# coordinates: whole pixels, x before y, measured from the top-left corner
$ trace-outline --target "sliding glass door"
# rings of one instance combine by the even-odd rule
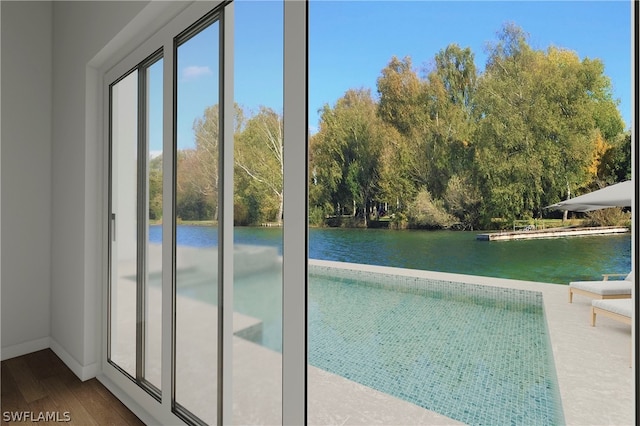
[[[176,88],[175,195],[175,282],[172,296],[175,302],[174,351],[175,408],[184,418],[203,421],[208,424],[215,424],[217,415],[217,392],[218,363],[220,294],[219,241],[221,223],[218,219],[221,139],[220,128],[220,64],[219,51],[221,24],[215,16],[176,38],[177,77],[174,83]],[[200,245],[194,239],[204,239]]]
[[[306,208],[307,119],[306,114],[306,3],[302,2],[236,0],[232,2],[195,2],[185,8],[131,53],[105,71],[105,135],[108,142],[108,163],[106,215],[108,272],[105,288],[104,353],[104,375],[162,424],[301,424],[305,422],[307,213]]]
[[[161,123],[157,116],[157,108],[151,107],[163,96],[158,82],[162,76],[162,57],[156,53],[110,86],[110,146],[111,150],[110,187],[110,249],[109,322],[110,332],[108,344],[109,359],[111,363],[154,395],[159,395],[161,335],[160,322],[160,280],[162,269],[159,246],[161,234],[154,231],[153,224],[162,217],[161,180],[157,177],[162,173],[157,162],[150,161],[149,148],[151,135],[158,134]]]
[[[233,3],[201,2],[188,6],[152,37],[106,72],[105,117],[108,151],[107,254],[108,262],[103,369],[106,375],[162,423],[214,424],[224,422],[223,405],[231,407],[231,397],[223,403],[222,394],[223,357],[231,360],[232,291],[224,292],[225,286],[232,289],[233,224],[232,209],[226,208],[223,182],[232,182],[233,155],[233,111],[231,67],[224,65],[233,47]]]

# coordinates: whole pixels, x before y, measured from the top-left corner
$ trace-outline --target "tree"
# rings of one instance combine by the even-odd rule
[[[443,198],[449,181],[452,176],[463,173],[470,165],[472,150],[471,138],[475,124],[473,112],[477,76],[473,60],[474,56],[469,48],[461,49],[457,44],[451,44],[435,56],[435,68],[428,74],[425,86],[425,107],[427,114],[424,130],[421,136],[425,144],[424,148],[427,153],[428,168],[427,185],[431,193],[437,198]]]
[[[491,46],[485,72],[479,80],[476,97],[479,121],[475,134],[475,162],[474,173],[483,195],[483,214],[486,221],[493,217],[513,219],[542,213],[542,207],[558,201],[559,195],[589,183],[588,167],[592,164],[599,126],[606,122],[608,131],[615,131],[615,115],[606,115],[603,111],[611,112],[615,105],[608,95],[610,89],[597,60],[580,60],[575,53],[567,50],[550,47],[546,52],[532,49],[527,42],[527,35],[515,25],[507,23],[499,34],[497,44]]]
[[[458,175],[455,175],[449,180],[444,198],[444,205],[448,212],[457,218],[458,223],[462,229],[468,229],[472,230],[479,226],[479,214],[481,202],[481,198],[477,188],[471,182],[467,176],[462,177]]]
[[[404,196],[416,197],[418,187],[425,187],[435,199],[440,199],[445,192],[449,178],[467,168],[471,158],[470,139],[474,125],[473,102],[477,76],[472,53],[469,48],[463,49],[452,43],[436,55],[433,68],[428,70],[426,79],[420,79],[411,66],[411,59],[407,56],[401,61],[394,56],[383,70],[377,82],[380,99],[378,112],[382,119],[398,130],[401,137],[396,144],[394,157],[402,161],[395,161],[394,168],[400,181],[411,182],[412,190],[403,192]]]
[[[455,43],[449,45],[443,50],[436,54],[435,59],[436,66],[434,72],[443,85],[445,90],[448,95],[448,99],[451,104],[460,107],[467,117],[470,117],[473,107],[473,101],[477,78],[477,74],[474,59],[474,55],[469,47],[462,49]]]
[[[386,132],[385,142],[382,148],[380,160],[380,182],[379,186],[380,190],[380,198],[386,201],[394,212],[404,211],[416,195],[418,190],[412,171],[416,169],[413,166],[417,153],[411,150],[410,146],[405,139],[393,126],[385,125]]]
[[[369,90],[348,90],[336,103],[333,108],[325,104],[321,117],[320,129],[313,139],[312,148],[313,162],[312,173],[316,184],[325,187],[331,202],[336,206],[351,201],[354,215],[361,212],[366,226],[370,209],[380,194],[380,182],[381,154],[390,134],[389,129],[376,114],[377,106],[372,98]]]
[[[261,192],[266,191],[273,195],[278,212],[273,215],[276,222],[281,224],[283,216],[283,121],[281,115],[269,108],[261,107],[259,112],[248,120],[244,129],[236,140],[235,157],[235,163],[237,170],[246,175]]]
[[[618,135],[602,156],[598,165],[597,176],[601,187],[631,179],[631,131],[626,132]]]
[[[393,56],[387,66],[382,70],[381,75],[377,80],[377,88],[380,98],[378,109],[378,113],[384,121],[394,126],[401,134],[408,136],[417,130],[418,125],[424,118],[424,84],[412,68],[412,61],[408,56],[401,60]]]
[[[428,119],[425,105],[426,101],[425,82],[421,79],[413,68],[411,58],[407,56],[401,60],[393,56],[377,80],[377,90],[379,95],[378,114],[382,120],[397,131],[397,135],[393,137],[384,154],[386,159],[384,173],[383,184],[391,202],[396,205],[396,210],[403,210],[414,198],[418,191],[418,187],[427,186],[429,174],[429,157],[424,136]]]
[[[448,228],[456,222],[456,219],[446,211],[442,202],[434,199],[428,191],[423,189],[418,194],[415,200],[409,205],[407,213],[409,223],[409,227],[420,229],[439,229]]]
[[[606,153],[611,151],[612,146],[607,142],[599,131],[597,131],[595,137],[594,148],[592,152],[592,160],[587,169],[588,173],[593,177],[591,178],[599,184],[604,178],[603,173],[603,160]],[[599,185],[597,186],[602,187],[607,185]]]
[[[219,105],[214,105],[206,108],[202,116],[194,120],[193,127],[195,143],[194,147],[179,150],[177,154],[177,213],[182,219],[197,220],[218,220],[218,200],[220,169],[219,157],[220,153],[220,134]],[[241,107],[234,105],[234,123],[236,133],[242,131],[244,124],[244,114]]]
[[[195,138],[195,147],[181,150],[177,158],[177,191],[178,205],[189,211],[182,219],[199,220],[217,220],[218,216],[219,166],[219,144],[220,140],[219,129],[219,109],[218,104],[205,108],[203,116],[195,120],[193,126]]]
[[[480,118],[475,135],[475,176],[483,195],[483,214],[486,225],[494,217],[501,217],[513,220],[524,211],[534,209],[536,202],[535,198],[539,193],[539,181],[543,173],[542,165],[533,153],[536,143],[528,124],[534,111],[540,107],[535,103],[539,100],[538,93],[531,84],[532,70],[536,65],[536,55],[526,43],[526,35],[521,29],[508,24],[499,35],[499,42],[491,48],[485,72],[479,80],[477,96]]]
[[[149,192],[148,196],[149,202],[149,220],[158,220],[162,219],[162,181],[163,177],[162,170],[162,156],[155,157],[149,163]]]
[[[201,189],[205,183],[200,183],[204,178],[198,173],[203,169],[200,164],[196,149],[185,149],[177,152],[176,189],[176,216],[183,220],[210,220],[215,219],[217,200],[212,193],[204,193]]]

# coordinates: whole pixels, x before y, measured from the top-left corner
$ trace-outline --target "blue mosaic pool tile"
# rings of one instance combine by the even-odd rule
[[[513,424],[550,425],[564,423],[542,304],[542,295],[536,292],[368,272],[343,270],[313,266],[310,270],[309,303],[309,362],[315,366],[471,425],[502,425]]]

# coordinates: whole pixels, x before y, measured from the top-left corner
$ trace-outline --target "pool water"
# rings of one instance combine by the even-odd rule
[[[337,278],[325,272],[311,275],[309,287],[309,364],[465,423],[475,425],[534,424],[564,424],[559,393],[540,293],[487,287],[456,283],[420,282],[412,278],[410,283],[393,283],[394,276],[387,276],[379,283],[350,278]]]

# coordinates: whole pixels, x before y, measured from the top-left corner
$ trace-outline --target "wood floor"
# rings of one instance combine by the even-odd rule
[[[80,381],[72,372],[49,348],[26,355],[1,362],[1,400],[2,424],[38,425],[59,424],[54,417],[50,417],[48,422],[44,420],[47,416],[57,416],[57,420],[74,425],[143,425],[143,423],[99,382],[95,378],[84,382]],[[27,412],[32,421],[7,421],[7,416],[16,415]]]

